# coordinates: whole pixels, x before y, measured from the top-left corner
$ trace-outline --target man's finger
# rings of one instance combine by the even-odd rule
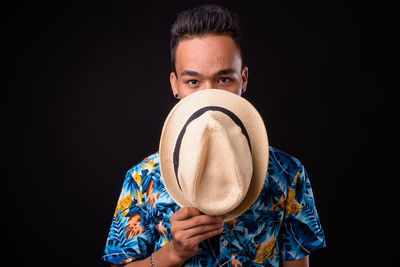
[[[202,225],[186,230],[186,232],[187,238],[191,238],[196,236],[206,234],[212,231],[218,231],[223,230],[223,223],[218,223],[216,224],[206,224]]]
[[[193,228],[204,225],[211,225],[215,224],[222,223],[222,217],[220,216],[198,215],[200,216],[196,216],[192,217],[191,218],[181,222],[182,224],[181,223],[182,230],[185,230]]]
[[[173,214],[171,219],[173,219],[177,221],[181,221],[189,219],[195,216],[198,216],[204,214],[197,209],[193,207],[183,207],[181,208]]]
[[[196,242],[197,244],[207,239],[219,234],[223,231],[223,228],[219,228],[221,229],[214,230],[203,234],[197,235],[193,237],[192,238],[193,242]]]

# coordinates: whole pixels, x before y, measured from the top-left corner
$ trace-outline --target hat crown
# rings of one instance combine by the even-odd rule
[[[194,207],[207,214],[212,215],[224,214],[236,208],[242,201],[246,195],[249,188],[252,177],[253,169],[251,152],[248,141],[243,133],[241,128],[227,115],[219,111],[209,110],[188,124],[185,134],[182,139],[182,142],[178,158],[185,159],[185,164],[181,164],[179,168],[178,177],[183,192]]]
[[[268,163],[268,139],[264,123],[260,115],[252,104],[237,94],[218,89],[208,89],[194,92],[178,102],[170,112],[164,124],[161,136],[159,149],[161,178],[167,192],[174,202],[181,207],[194,207],[209,215],[223,215],[223,221],[229,221],[243,214],[254,202],[260,194],[266,179]],[[240,199],[245,191],[248,190],[241,202]],[[198,128],[194,127],[194,123],[198,123]],[[247,153],[249,149],[252,157]],[[225,118],[229,123],[224,123]],[[249,172],[252,176],[248,178]]]

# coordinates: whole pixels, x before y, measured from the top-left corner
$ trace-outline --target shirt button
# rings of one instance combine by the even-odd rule
[[[223,243],[224,246],[227,246],[228,245],[228,241],[226,240],[224,240]]]

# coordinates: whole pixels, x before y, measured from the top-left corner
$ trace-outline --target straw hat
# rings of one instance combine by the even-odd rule
[[[237,217],[247,210],[254,202],[258,196],[264,184],[266,178],[268,162],[268,142],[266,130],[262,119],[256,109],[245,99],[235,94],[222,90],[208,89],[193,93],[178,102],[169,114],[163,126],[159,148],[161,176],[167,191],[171,197],[179,206],[194,207],[207,215],[224,215],[224,221],[228,221]]]

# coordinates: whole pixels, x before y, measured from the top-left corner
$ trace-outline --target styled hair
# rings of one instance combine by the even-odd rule
[[[176,74],[175,63],[175,54],[180,40],[208,34],[228,35],[233,39],[239,50],[242,60],[242,66],[243,64],[243,59],[241,49],[241,34],[238,16],[227,9],[215,4],[204,4],[178,13],[176,20],[172,26],[171,29],[170,52],[171,56],[172,71]]]

